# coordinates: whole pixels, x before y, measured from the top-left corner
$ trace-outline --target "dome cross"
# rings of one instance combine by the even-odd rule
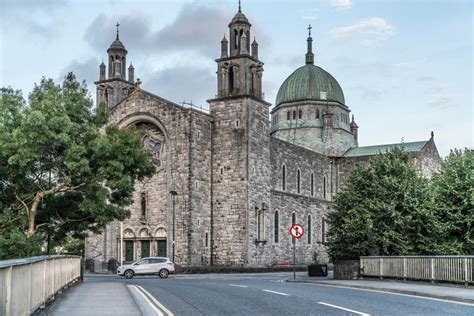
[[[119,22],[117,22],[116,27],[117,28],[116,33],[116,39],[119,40],[119,26],[120,26]]]

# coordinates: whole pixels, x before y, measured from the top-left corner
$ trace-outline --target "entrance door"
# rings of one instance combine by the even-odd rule
[[[150,241],[148,240],[144,240],[142,241],[141,242],[141,258],[149,257],[150,255]]]
[[[167,248],[166,239],[164,240],[157,240],[158,246],[157,256],[164,257],[166,257]]]
[[[132,241],[125,241],[125,261],[133,261],[134,246],[134,242]]]

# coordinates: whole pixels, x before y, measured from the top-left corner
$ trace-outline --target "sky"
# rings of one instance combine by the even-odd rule
[[[284,0],[242,0],[242,10],[252,24],[251,36],[259,42],[259,57],[265,64],[263,88],[266,101],[274,104],[279,87],[285,79],[305,62],[307,27],[311,23],[316,64],[332,74],[342,87],[347,105],[351,110],[359,127],[359,146],[427,140],[434,130],[436,144],[442,158],[453,148],[473,147],[473,5],[471,0]],[[220,56],[220,41],[228,29],[228,24],[238,9],[238,0],[128,0],[102,1],[82,0],[0,0],[0,87],[10,86],[22,90],[25,98],[42,76],[61,82],[66,74],[72,70],[80,80],[85,80],[95,100],[94,81],[98,79],[101,60],[107,60],[107,49],[115,38],[115,23],[120,22],[120,38],[128,50],[127,61],[135,66],[135,78],[140,78],[144,89],[177,103],[186,102],[208,107],[206,100],[215,97],[217,87],[215,59]]]

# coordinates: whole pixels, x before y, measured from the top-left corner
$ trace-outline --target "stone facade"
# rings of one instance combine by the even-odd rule
[[[269,109],[271,104],[263,100],[262,86],[263,64],[259,59],[257,42],[250,43],[251,25],[243,13],[239,11],[229,25],[229,43],[225,37],[221,43],[221,56],[217,61],[217,98],[209,100],[210,113],[184,107],[141,89],[139,82],[134,82],[133,65],[128,68],[128,81],[125,77],[126,49],[117,36],[108,51],[109,65],[108,78],[105,65],[101,63],[97,88],[97,105],[106,107],[110,114],[110,123],[125,129],[133,125],[143,133],[143,145],[152,152],[157,171],[155,175],[141,182],[136,183],[129,218],[122,222],[111,222],[101,234],[88,236],[85,257],[106,262],[111,259],[134,261],[146,256],[169,256],[180,266],[193,267],[216,266],[265,267],[292,260],[293,242],[288,233],[291,223],[300,223],[306,228],[305,236],[296,242],[296,263],[311,264],[317,254],[321,261],[329,261],[323,244],[328,227],[325,219],[331,210],[333,197],[344,184],[354,167],[359,163],[364,163],[376,152],[357,147],[357,126],[353,120],[349,123],[349,108],[345,105],[341,89],[332,77],[318,68],[323,81],[308,89],[319,89],[325,84],[339,87],[334,93],[336,100],[307,99],[279,105],[273,110],[271,125]],[[423,173],[428,175],[437,168],[439,157],[432,137],[429,141],[414,143],[411,153]],[[308,52],[306,61],[312,65],[315,57]]]

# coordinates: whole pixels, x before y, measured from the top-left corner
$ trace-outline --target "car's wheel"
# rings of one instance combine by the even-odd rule
[[[162,278],[167,278],[169,274],[169,271],[165,269],[163,269],[159,271],[159,277]]]
[[[131,270],[127,270],[124,272],[124,276],[126,279],[130,279],[133,278],[134,274],[135,273]]]

